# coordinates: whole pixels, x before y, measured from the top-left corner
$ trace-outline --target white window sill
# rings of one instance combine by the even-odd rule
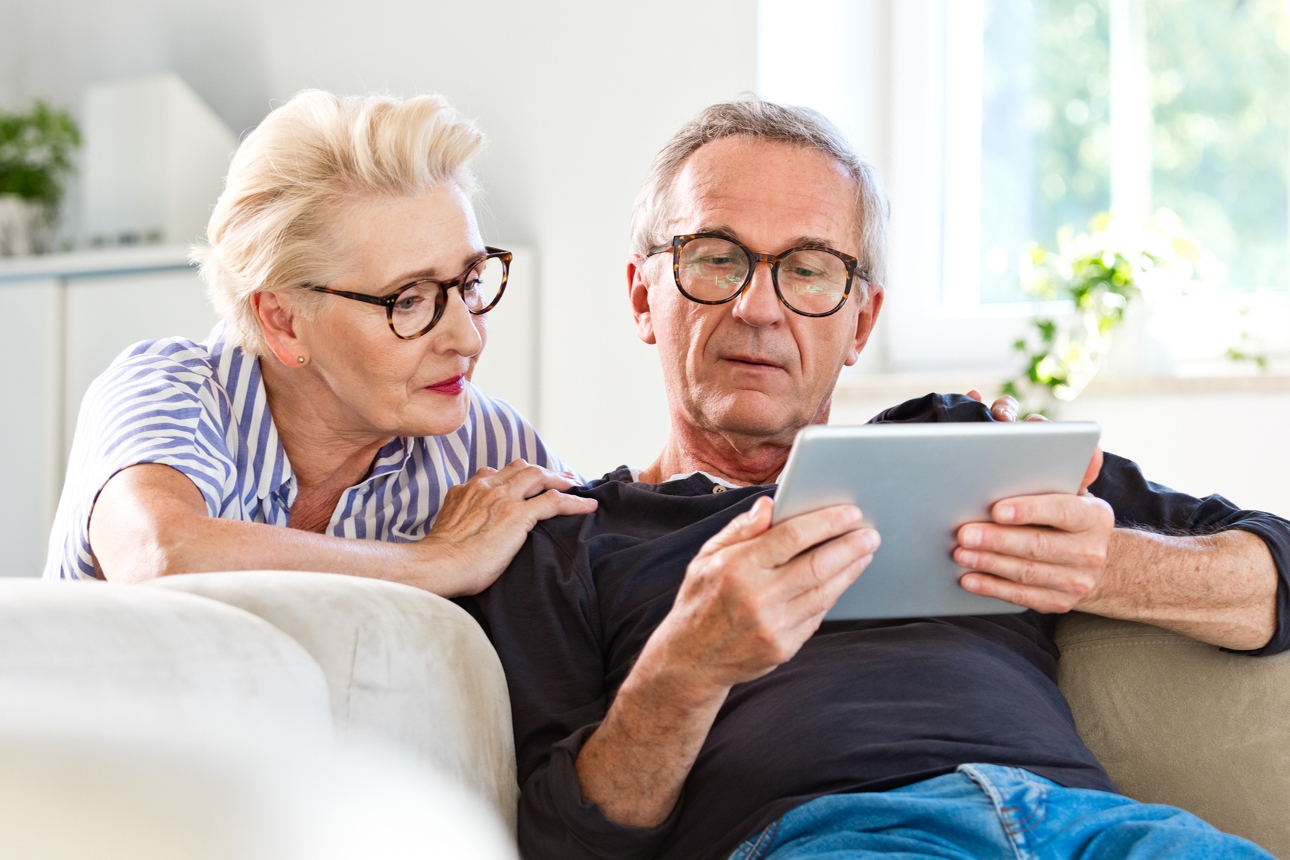
[[[1099,374],[1080,397],[1117,396],[1157,396],[1267,393],[1271,394],[1290,393],[1290,367],[1277,366],[1262,372],[1251,372],[1246,368],[1234,365],[1229,368],[1213,368],[1219,372],[1169,376],[1122,376]],[[852,404],[880,402],[893,405],[931,393],[965,393],[972,388],[980,391],[988,401],[997,395],[1002,385],[1009,377],[995,371],[967,372],[946,372],[851,374],[840,379],[834,393],[835,406],[844,408]]]

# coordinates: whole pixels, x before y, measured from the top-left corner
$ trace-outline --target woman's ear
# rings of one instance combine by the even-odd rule
[[[639,339],[648,344],[656,344],[656,339],[652,319],[652,313],[650,305],[649,284],[642,270],[646,260],[638,254],[632,254],[629,258],[626,271],[630,301]]]
[[[251,296],[252,306],[268,348],[283,365],[294,368],[308,362],[308,356],[295,330],[295,317],[294,310],[282,294],[275,291],[258,291]]]

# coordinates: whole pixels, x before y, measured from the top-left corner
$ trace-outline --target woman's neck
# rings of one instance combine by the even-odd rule
[[[336,500],[344,490],[358,483],[368,474],[378,452],[389,442],[391,437],[345,430],[337,419],[338,408],[333,394],[314,374],[305,369],[283,368],[271,357],[260,360],[261,374],[265,385],[267,402],[279,437],[298,483],[300,494],[311,496],[321,493]]]

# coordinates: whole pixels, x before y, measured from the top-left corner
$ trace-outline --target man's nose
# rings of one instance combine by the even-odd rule
[[[758,260],[754,265],[751,281],[747,288],[734,303],[734,316],[749,325],[760,327],[773,325],[783,320],[785,309],[776,295],[772,277],[771,264]]]

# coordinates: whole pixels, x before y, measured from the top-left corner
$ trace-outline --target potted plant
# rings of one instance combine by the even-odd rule
[[[1021,284],[1037,301],[1069,303],[1071,311],[1058,314],[1037,313],[1027,334],[1014,343],[1014,350],[1026,357],[1022,375],[1005,383],[1002,390],[1022,403],[1023,412],[1051,413],[1058,403],[1075,399],[1103,367],[1112,344],[1113,331],[1123,322],[1130,303],[1142,302],[1150,306],[1163,299],[1205,288],[1213,288],[1227,276],[1225,267],[1188,237],[1178,216],[1164,208],[1142,224],[1134,224],[1104,212],[1092,218],[1088,232],[1074,236],[1070,227],[1059,231],[1056,252],[1034,244],[1022,258]]]
[[[28,113],[7,113],[0,110],[0,256],[45,252],[49,249],[67,178],[73,168],[72,153],[80,144],[80,133],[76,124],[66,109],[55,109],[38,99]]]

